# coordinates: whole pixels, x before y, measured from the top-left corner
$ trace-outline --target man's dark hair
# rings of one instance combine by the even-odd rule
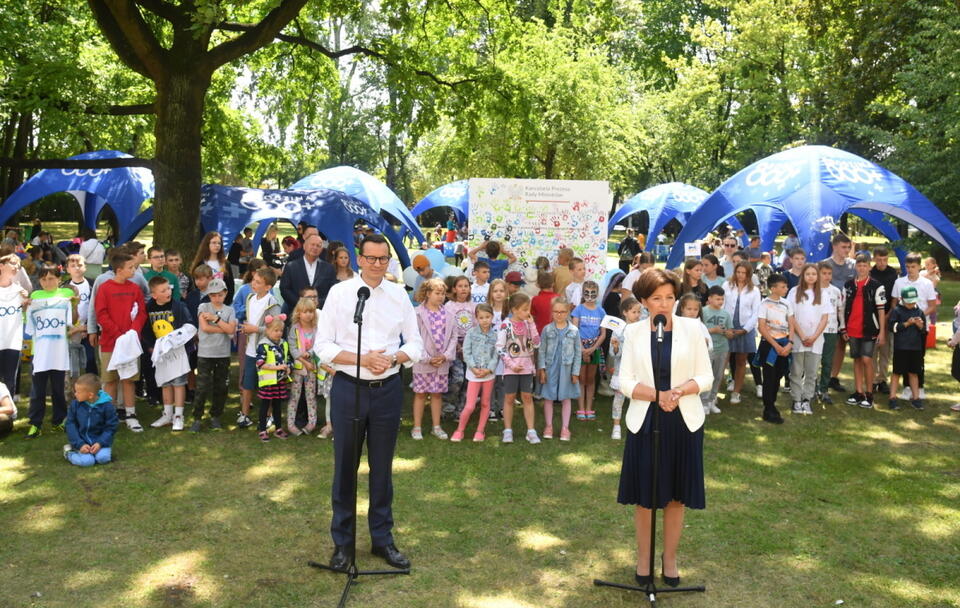
[[[708,297],[711,296],[717,295],[721,296],[725,296],[725,292],[723,288],[719,285],[713,285],[708,289],[707,293]]]
[[[851,239],[845,234],[841,233],[837,233],[831,240],[831,244],[834,245],[840,243],[852,243]]]
[[[359,250],[361,255],[365,255],[365,246],[367,243],[382,244],[389,246],[388,242],[384,236],[380,234],[366,234],[360,242],[359,246]]]

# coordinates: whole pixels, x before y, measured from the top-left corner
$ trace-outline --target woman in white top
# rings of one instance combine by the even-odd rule
[[[792,357],[790,383],[794,414],[813,414],[810,402],[814,397],[824,344],[824,332],[827,326],[829,314],[829,304],[826,294],[822,294],[817,264],[808,263],[801,267],[799,284],[791,289],[787,296],[787,300],[794,313],[790,323],[791,338],[793,345],[791,352]]]
[[[672,315],[679,289],[679,280],[674,273],[659,269],[651,269],[643,273],[632,292],[650,312],[650,320],[662,315],[665,321],[661,343],[652,321],[642,321],[628,325],[624,332],[623,352],[619,371],[620,391],[631,400],[624,420],[628,428],[618,493],[618,503],[636,505],[634,516],[638,549],[636,580],[639,585],[651,585],[654,564],[650,560],[650,530],[653,507],[664,510],[662,577],[667,585],[676,587],[680,581],[677,563],[677,551],[682,531],[685,508],[703,509],[705,505],[703,466],[703,431],[704,413],[698,394],[712,387],[713,376],[706,342],[702,338],[699,320]],[[655,408],[659,408],[659,428],[660,446],[656,490],[652,487],[655,436],[652,430]],[[658,349],[663,357],[662,364],[656,365]]]
[[[234,279],[231,268],[223,248],[222,236],[217,231],[212,231],[204,235],[197,252],[190,266],[190,272],[202,264],[209,266],[213,271],[213,278],[219,278],[225,282],[227,289],[227,294],[225,302],[228,306],[232,304],[235,287]]]
[[[79,254],[84,258],[86,265],[84,276],[93,280],[97,278],[103,272],[102,267],[104,261],[106,250],[102,243],[97,240],[95,231],[89,228],[84,228],[81,232],[81,237],[84,239],[79,249]]]
[[[756,352],[756,337],[757,317],[761,300],[760,291],[755,286],[752,279],[753,271],[752,266],[747,262],[740,262],[734,267],[731,278],[722,285],[725,291],[724,308],[730,313],[733,320],[733,338],[729,340],[729,349],[733,359],[733,368],[732,372],[734,385],[730,400],[732,404],[740,403],[743,383],[748,356]],[[758,387],[762,386],[754,377]]]

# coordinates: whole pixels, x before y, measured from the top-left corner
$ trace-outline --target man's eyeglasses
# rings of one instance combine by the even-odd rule
[[[364,255],[360,257],[362,257],[371,265],[378,263],[384,265],[388,264],[392,256],[368,256]]]

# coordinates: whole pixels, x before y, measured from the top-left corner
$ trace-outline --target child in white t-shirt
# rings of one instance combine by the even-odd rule
[[[791,332],[793,346],[790,383],[793,405],[792,412],[796,414],[813,414],[810,402],[814,397],[824,344],[823,333],[828,324],[829,306],[822,293],[818,268],[815,264],[804,264],[800,270],[800,283],[791,289],[786,297],[793,309]]]
[[[790,340],[790,329],[793,317],[793,312],[789,302],[785,297],[787,293],[787,283],[782,274],[772,274],[768,280],[769,296],[761,302],[758,312],[758,330],[762,338],[756,354],[755,364],[762,367],[762,378],[763,420],[775,424],[782,424],[783,420],[775,405],[781,379],[788,371],[788,361],[792,348]]]

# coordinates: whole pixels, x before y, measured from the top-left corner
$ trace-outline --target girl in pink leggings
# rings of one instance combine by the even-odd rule
[[[476,442],[481,442],[485,439],[484,428],[489,416],[491,396],[494,387],[495,371],[499,359],[496,346],[497,333],[493,328],[493,308],[488,304],[482,303],[477,305],[475,314],[477,323],[467,331],[463,346],[463,355],[466,366],[466,377],[468,381],[465,405],[460,417],[458,427],[451,437],[451,441],[458,442],[463,439],[465,428],[475,409],[477,398],[480,397],[481,407],[477,430],[472,439]]]

